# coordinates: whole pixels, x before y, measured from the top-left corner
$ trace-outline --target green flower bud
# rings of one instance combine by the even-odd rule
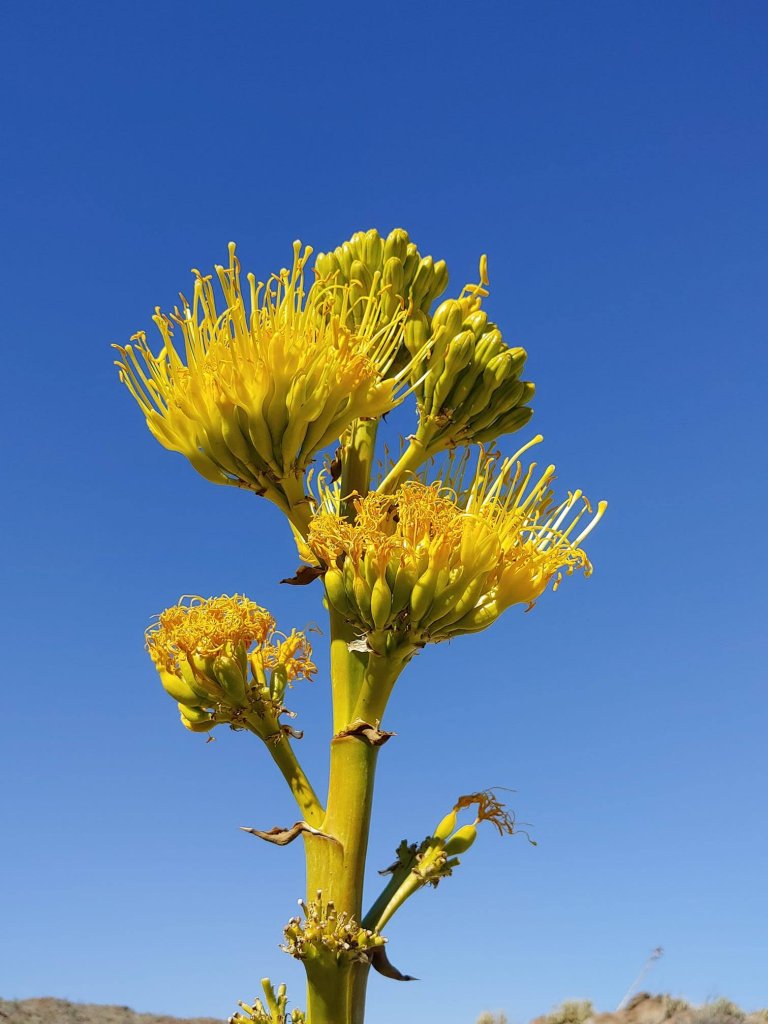
[[[404,288],[404,282],[403,267],[402,263],[399,259],[392,257],[387,260],[384,266],[383,275],[383,284],[390,287],[395,296],[402,296]]]
[[[417,623],[424,618],[431,607],[435,594],[438,576],[441,566],[433,562],[429,564],[426,570],[419,578],[413,588],[410,601],[412,622]]]
[[[447,397],[457,380],[458,376],[470,361],[475,345],[474,337],[469,330],[458,333],[447,345],[444,358],[444,366],[439,379],[435,385],[431,403],[431,415],[437,415],[441,412]]]
[[[412,572],[404,566],[399,566],[395,572],[394,585],[392,588],[392,604],[391,615],[394,616],[400,613],[407,605],[410,599],[415,582],[415,578]]]
[[[364,290],[365,294],[369,293],[371,289],[373,281],[373,274],[366,264],[357,259],[352,262],[351,271],[351,280],[359,282]]]
[[[491,421],[489,425],[484,428],[473,430],[473,440],[480,443],[493,440],[505,434],[513,433],[527,424],[533,416],[533,409],[522,405],[514,408]]]
[[[434,301],[438,296],[444,292],[448,285],[449,281],[449,274],[447,265],[445,260],[439,260],[434,264],[433,273],[433,284],[430,293],[430,301]]]
[[[483,311],[478,309],[467,316],[463,324],[472,331],[478,339],[485,330],[488,323],[488,315]]]
[[[347,556],[344,561],[342,571],[345,593],[354,617],[360,619],[361,617],[361,610],[357,602],[355,594],[355,583],[357,576],[352,558]]]
[[[395,258],[402,264],[406,258],[409,239],[407,232],[402,229],[395,229],[388,235],[384,244],[383,257],[385,263],[391,258]]]
[[[443,326],[447,331],[450,338],[454,336],[462,329],[464,316],[461,304],[457,300],[448,299],[439,305],[432,318],[433,330]]]
[[[376,229],[370,229],[363,235],[361,250],[363,260],[367,266],[373,270],[379,270],[382,265],[384,250],[384,242]]]
[[[403,260],[404,272],[404,279],[410,284],[420,264],[420,256],[417,247],[414,243],[409,242],[407,246],[405,259]]]

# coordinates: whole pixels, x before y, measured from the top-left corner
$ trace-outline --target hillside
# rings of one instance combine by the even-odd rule
[[[17,1001],[0,1000],[0,1024],[222,1024],[222,1021],[209,1018],[195,1018],[182,1021],[178,1018],[169,1016],[137,1013],[126,1007],[72,1003],[67,1001],[53,998],[37,998]]]
[[[564,1003],[550,1014],[535,1018],[530,1024],[768,1024],[768,1011],[762,1009],[748,1014],[727,999],[718,999],[700,1006],[694,1006],[682,999],[666,995],[655,995],[640,993],[633,998],[623,1010],[611,1012],[597,1012],[589,1001],[576,1001]]]
[[[746,1013],[724,998],[695,1008],[682,1000],[663,995],[654,996],[643,993],[635,997],[623,1011],[597,1013],[589,1002],[567,1002],[552,1013],[535,1018],[530,1024],[768,1024],[768,1009]],[[53,998],[38,998],[16,1001],[0,1000],[0,1024],[224,1024],[221,1020],[210,1018],[181,1019],[164,1015],[137,1013],[127,1007],[81,1004]],[[477,1024],[507,1024],[504,1015],[482,1014]]]

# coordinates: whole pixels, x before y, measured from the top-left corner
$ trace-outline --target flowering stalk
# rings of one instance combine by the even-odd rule
[[[286,515],[304,565],[288,583],[321,582],[329,617],[332,717],[327,794],[321,800],[299,760],[293,743],[302,737],[285,702],[290,688],[316,674],[309,638],[297,630],[280,634],[270,613],[244,596],[184,599],[160,614],[145,634],[149,653],[187,731],[210,734],[220,724],[259,738],[287,782],[301,817],[293,826],[244,830],[279,846],[303,836],[308,887],[301,911],[285,928],[284,950],[304,964],[307,980],[307,1012],[289,1008],[286,988],[262,979],[263,997],[243,1004],[231,1020],[279,1024],[363,1024],[369,969],[399,981],[410,980],[389,962],[382,930],[407,900],[453,873],[486,821],[504,835],[516,831],[513,819],[490,790],[466,795],[421,842],[401,842],[387,883],[365,912],[363,885],[379,749],[393,736],[382,728],[391,692],[413,656],[428,645],[481,631],[513,605],[533,606],[548,587],[580,568],[587,576],[593,569],[581,545],[604,513],[575,490],[559,503],[553,497],[554,467],[524,466],[522,456],[542,440],[538,435],[506,459],[489,445],[529,422],[534,385],[520,380],[528,354],[508,345],[481,306],[489,283],[483,258],[479,282],[432,308],[449,283],[446,263],[422,255],[399,228],[384,239],[371,230],[316,258],[311,285],[305,282],[311,250],[295,242],[292,266],[259,285],[250,274],[245,297],[233,244],[228,266],[215,268],[225,305],[219,308],[211,279],[195,271],[194,296],[168,315],[155,311],[163,346],[156,355],[142,333],[118,349],[120,378],[137,401],[154,436],[212,482],[241,487],[273,502]],[[385,415],[410,395],[416,399],[417,423],[400,452],[374,480],[379,425]],[[457,816],[474,807],[474,820],[461,826]]]

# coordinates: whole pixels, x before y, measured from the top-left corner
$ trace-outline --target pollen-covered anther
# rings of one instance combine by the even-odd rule
[[[353,917],[345,912],[338,912],[331,901],[323,902],[322,894],[318,892],[316,899],[308,902],[299,901],[305,916],[303,920],[299,917],[292,918],[284,928],[285,942],[280,948],[301,961],[332,957],[336,959],[345,958],[354,961],[369,962],[374,949],[383,945],[386,941],[380,934],[362,927]]]

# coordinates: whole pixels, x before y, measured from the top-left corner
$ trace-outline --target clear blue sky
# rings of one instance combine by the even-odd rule
[[[51,995],[185,1015],[227,1016],[264,973],[287,981],[300,1006],[302,970],[276,948],[303,884],[300,848],[268,849],[236,828],[290,822],[294,813],[262,750],[247,735],[222,732],[214,745],[184,732],[141,647],[147,619],[185,593],[244,592],[272,608],[285,628],[321,617],[318,587],[290,591],[276,583],[297,564],[289,535],[272,507],[234,489],[216,488],[154,442],[115,376],[109,342],[123,342],[189,285],[189,269],[223,261],[230,238],[259,277],[286,263],[294,237],[327,249],[360,228],[405,226],[424,251],[447,260],[459,288],[487,251],[493,288],[488,307],[512,344],[525,344],[538,393],[534,420],[562,482],[612,504],[588,545],[597,571],[544,598],[529,616],[513,610],[488,633],[427,651],[397,688],[388,724],[399,734],[382,752],[370,867],[386,865],[398,840],[423,836],[463,791],[504,784],[540,846],[483,834],[455,878],[415,900],[388,929],[392,960],[422,981],[406,986],[373,977],[369,1020],[471,1024],[482,1008],[503,1008],[518,1023],[570,996],[584,996],[612,1009],[654,945],[666,950],[648,985],[699,1000],[724,994],[750,1007],[768,1003],[766,917],[765,463],[768,9],[763,2],[348,3],[32,3],[6,7],[0,42],[2,258],[4,595],[0,996]],[[295,693],[309,767],[322,774],[329,721],[325,675]]]

